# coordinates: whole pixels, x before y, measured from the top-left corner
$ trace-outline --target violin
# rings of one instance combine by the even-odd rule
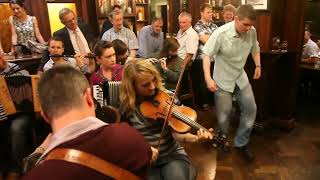
[[[182,105],[181,106],[173,104],[171,112],[168,117],[167,121],[169,126],[174,130],[179,133],[186,133],[192,129],[198,130],[201,129],[212,134],[213,136],[212,142],[213,140],[212,146],[221,148],[224,151],[229,151],[229,145],[225,138],[222,138],[196,122],[197,114],[195,110],[189,107]],[[155,120],[160,119],[165,119],[167,114],[169,113],[169,108],[172,98],[168,94],[163,91],[159,90],[155,97],[151,100],[142,102],[139,107],[140,111],[144,117]]]

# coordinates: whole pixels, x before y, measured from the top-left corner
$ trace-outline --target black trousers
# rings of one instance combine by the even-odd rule
[[[201,106],[205,104],[213,104],[213,93],[209,91],[206,85],[203,68],[203,60],[198,58],[196,58],[193,63],[191,67],[191,75],[193,90],[195,98],[195,104],[199,106]],[[212,73],[213,65],[215,64],[211,63],[211,71]]]

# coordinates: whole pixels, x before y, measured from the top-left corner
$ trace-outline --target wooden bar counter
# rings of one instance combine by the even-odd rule
[[[257,121],[263,123],[266,127],[270,126],[274,126],[287,129],[291,129],[293,125],[295,115],[296,105],[296,100],[297,90],[299,79],[299,62],[296,58],[297,52],[261,52],[261,57],[262,75],[259,80],[253,80],[253,76],[255,68],[255,65],[251,56],[247,57],[249,58],[245,67],[248,77],[252,86],[258,110],[257,117]]]

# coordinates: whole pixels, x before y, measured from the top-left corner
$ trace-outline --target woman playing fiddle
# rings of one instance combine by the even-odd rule
[[[133,60],[126,63],[124,69],[122,81],[120,89],[120,100],[121,104],[120,109],[124,119],[125,119],[142,134],[149,143],[153,152],[153,161],[149,172],[148,179],[173,179],[186,180],[195,179],[196,174],[195,170],[191,164],[187,155],[183,147],[177,141],[194,142],[204,139],[212,139],[212,134],[201,129],[194,135],[189,133],[183,134],[179,134],[167,127],[165,128],[159,151],[155,148],[157,147],[164,122],[162,121],[151,120],[143,116],[140,110],[140,104],[144,101],[151,99],[159,92],[164,90],[162,84],[160,75],[151,62],[147,60]]]
[[[9,3],[14,15],[9,17],[9,22],[11,26],[12,36],[12,45],[16,45],[19,44],[24,45],[30,48],[29,43],[28,45],[28,40],[37,41],[43,44],[45,43],[45,42],[41,34],[39,29],[38,24],[36,17],[28,15],[24,6],[24,0],[10,0],[10,2]]]
[[[100,67],[98,71],[94,73],[91,77],[91,84],[93,85],[97,85],[101,84],[105,81],[121,81],[122,77],[122,72],[123,68],[121,64],[116,64],[116,56],[115,51],[111,42],[105,41],[99,41],[96,45],[94,49],[97,60],[100,65]]]

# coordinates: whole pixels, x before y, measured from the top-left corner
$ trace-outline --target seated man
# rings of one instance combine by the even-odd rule
[[[9,176],[13,177],[14,176],[18,176],[21,172],[21,164],[22,158],[26,156],[29,152],[28,151],[30,147],[28,140],[31,138],[31,119],[30,115],[21,112],[13,115],[8,116],[6,115],[2,104],[0,102],[0,116],[1,130],[1,134],[4,133],[0,140],[2,142],[6,142],[9,134],[5,133],[8,129],[9,126],[9,132],[10,142],[8,144],[12,147],[4,146],[0,147],[5,148],[11,149],[10,156],[9,172]],[[12,63],[8,63],[4,55],[0,53],[0,75],[30,75],[26,70],[19,69],[21,68],[17,65]],[[1,161],[6,158],[0,157]],[[2,137],[7,137],[3,139]]]
[[[112,25],[109,15],[108,17],[103,23],[100,33],[99,38],[102,38],[103,34],[114,26]],[[118,11],[123,12],[122,7],[119,5],[118,4],[114,5],[111,9],[111,11],[107,14],[111,15],[109,14],[113,11]],[[123,26],[127,28],[130,28],[128,22],[124,20],[123,22]]]
[[[63,40],[64,46],[64,54],[67,55],[73,55],[77,54],[86,55],[91,52],[90,47],[94,40],[94,35],[90,27],[82,21],[78,19],[77,18],[75,13],[71,10],[67,8],[64,8],[59,11],[59,18],[62,24],[66,25],[65,26],[52,34],[55,37],[59,37]],[[46,53],[44,53],[40,64],[38,68],[38,72],[40,73],[43,71],[43,67],[48,60],[49,60],[48,53],[47,51]],[[86,61],[85,64],[91,65],[95,64],[91,61]]]
[[[51,125],[52,131],[52,136],[48,142],[48,146],[38,162],[41,162],[27,174],[23,179],[29,180],[40,179],[52,180],[55,179],[65,180],[74,179],[86,179],[103,180],[111,178],[91,168],[64,160],[45,160],[46,156],[51,154],[55,150],[61,148],[70,148],[86,152],[123,169],[125,169],[142,178],[146,178],[146,172],[150,163],[152,151],[150,147],[141,134],[125,123],[119,123],[108,125],[95,117],[94,104],[89,84],[85,76],[70,66],[57,66],[45,72],[42,76],[38,84],[38,92],[43,118]]]
[[[43,70],[46,71],[50,69],[55,65],[62,64],[68,64],[80,70],[81,70],[81,72],[85,74],[90,72],[88,68],[88,66],[83,63],[83,56],[79,54],[75,54],[75,58],[66,58],[62,57],[64,50],[64,44],[62,39],[58,37],[52,37],[49,41],[49,47],[48,49],[50,56],[54,56],[49,59],[49,60],[44,66]],[[58,57],[53,57],[56,56]]]
[[[154,58],[156,53],[159,53],[163,43],[163,38],[164,40],[162,29],[163,25],[163,21],[162,18],[156,17],[153,20],[151,25],[144,26],[140,31],[138,36],[139,48],[138,54],[140,57],[147,58]]]
[[[311,35],[310,31],[307,29],[305,29],[304,40],[303,50],[302,57],[302,61],[309,62],[314,62],[318,57],[319,51],[320,53],[318,45],[313,41],[312,41],[310,37]]]
[[[128,46],[129,52],[129,57],[135,58],[136,54],[136,50],[140,47],[138,47],[138,42],[136,36],[132,30],[123,26],[123,13],[120,11],[112,11],[110,14],[110,18],[113,25],[113,27],[104,33],[101,40],[109,41],[111,42],[116,39],[120,39],[121,40]]]

